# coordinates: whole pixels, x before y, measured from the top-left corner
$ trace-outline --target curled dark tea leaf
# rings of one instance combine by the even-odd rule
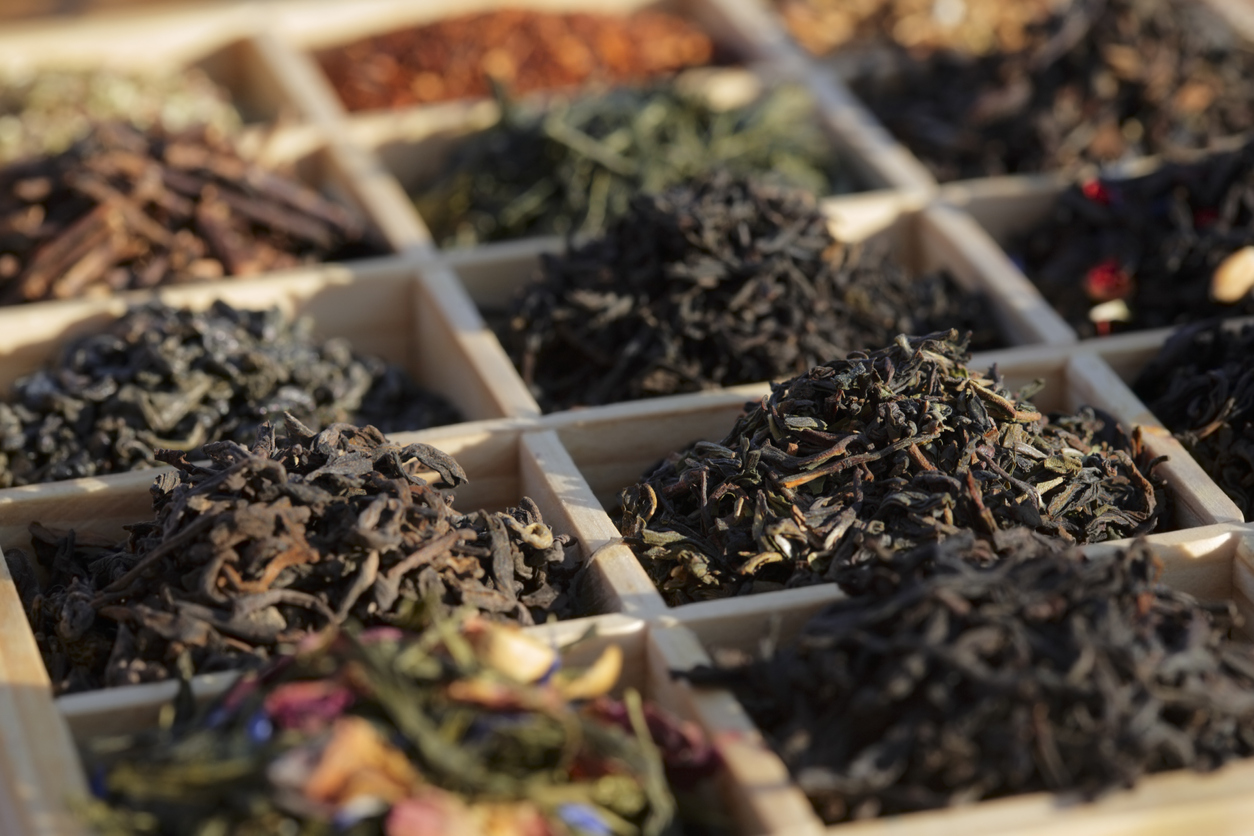
[[[605,236],[543,261],[543,276],[520,292],[501,341],[545,410],[637,399],[797,375],[855,348],[888,343],[896,334],[954,327],[974,331],[985,344],[995,340],[990,312],[982,297],[962,291],[943,273],[913,278],[884,251],[835,241],[813,197],[800,190],[739,179],[721,171],[653,196],[639,196]]]
[[[621,531],[671,605],[834,580],[846,566],[969,530],[987,536],[1020,525],[1079,544],[1140,535],[1155,529],[1163,510],[1163,484],[1135,434],[1130,440],[1111,417],[1086,406],[1078,414],[1044,416],[1003,388],[999,380],[967,369],[965,347],[952,332],[916,338],[899,337],[892,346],[872,352],[856,352],[772,387],[772,393],[747,411],[719,444],[700,442],[671,456],[641,482],[622,493]]]
[[[1231,329],[1214,322],[1187,327],[1174,334],[1142,371],[1133,385],[1135,391],[1241,510],[1246,519],[1254,518],[1254,324]]]
[[[466,480],[457,462],[425,445],[396,446],[374,428],[334,424],[310,438],[269,440],[252,451],[230,440],[206,445],[207,467],[190,464],[180,452],[160,456],[178,469],[178,479],[161,478],[153,488],[155,519],[130,526],[130,538],[124,544],[104,544],[41,528],[32,529],[36,560],[46,574],[44,586],[27,607],[55,688],[60,692],[169,678],[179,654],[189,653],[196,672],[253,666],[308,634],[354,620],[363,624],[403,624],[424,610],[470,607],[493,619],[523,623],[576,614],[573,555],[566,555],[567,537],[553,534],[531,499],[503,512],[457,513],[448,498],[418,475],[434,465],[445,484]],[[12,566],[21,568],[26,558],[19,552],[6,552]]]
[[[698,682],[728,687],[735,693],[826,822],[904,813],[1035,791],[1074,791],[1089,797],[1133,784],[1142,774],[1186,767],[1206,771],[1254,752],[1254,650],[1227,636],[1237,616],[1232,604],[1201,604],[1189,596],[1157,585],[1155,559],[1145,543],[1092,557],[1021,530],[1001,537],[996,548],[967,534],[863,566],[862,593],[830,605],[768,658],[724,669],[698,669],[687,674]]]

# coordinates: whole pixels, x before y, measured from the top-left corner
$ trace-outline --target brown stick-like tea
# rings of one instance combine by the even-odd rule
[[[323,261],[382,254],[386,248],[369,237],[360,217],[296,180],[241,159],[230,142],[204,128],[169,135],[155,129],[145,134],[117,121],[96,126],[92,133],[61,154],[19,161],[0,170],[0,305],[102,294],[233,276],[246,276]]]
[[[668,457],[655,471],[622,493],[621,531],[671,605],[836,580],[847,566],[970,530],[986,536],[1008,528],[1025,527],[1077,543],[1102,542],[1154,531],[1163,512],[1164,486],[1140,443],[1139,430],[1129,439],[1113,418],[1087,406],[1074,415],[1042,415],[1027,400],[1006,390],[999,379],[967,369],[964,346],[953,332],[917,338],[900,337],[889,347],[872,352],[856,352],[772,387],[772,393],[747,411],[720,443],[699,442]]]
[[[130,537],[120,545],[32,526],[35,557],[46,578],[40,586],[29,557],[18,549],[5,552],[56,692],[73,691],[169,678],[179,654],[189,653],[196,673],[253,666],[309,634],[353,620],[366,625],[401,623],[430,605],[443,610],[466,605],[493,619],[524,623],[576,614],[572,582],[577,565],[566,555],[567,536],[554,534],[530,499],[504,512],[458,513],[438,487],[454,487],[467,479],[455,460],[426,444],[392,445],[376,428],[336,424],[316,434],[288,416],[286,440],[278,440],[267,424],[251,449],[229,441],[205,444],[208,466],[193,464],[179,451],[159,451],[158,458],[178,469],[159,475],[153,487],[155,518],[129,526]],[[420,475],[429,470],[438,474],[434,486]]]

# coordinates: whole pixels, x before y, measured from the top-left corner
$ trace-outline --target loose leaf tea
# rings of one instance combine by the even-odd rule
[[[32,71],[0,71],[0,164],[7,164],[22,157],[58,154],[89,134],[93,124],[123,119],[141,130],[159,128],[174,132],[205,124],[223,135],[239,131],[241,119],[227,92],[200,69],[191,67],[172,73],[132,75],[96,68],[89,72],[47,70]]]
[[[1019,0],[1011,4],[998,0],[960,0],[948,3],[929,0],[773,0],[792,36],[813,55],[823,55],[839,47],[881,42],[892,42],[917,54],[928,54],[939,49],[949,49],[963,54],[980,55],[995,51],[1015,52],[1028,46],[1032,27],[1041,23],[1061,4],[1058,0]]]
[[[1135,391],[1241,510],[1246,519],[1254,519],[1254,325],[1244,325],[1239,331],[1228,329],[1217,323],[1203,323],[1180,330],[1167,341],[1157,356],[1147,364],[1133,386]]]
[[[868,586],[881,588],[834,603],[810,620],[798,636],[764,659],[722,670],[693,670],[693,680],[731,687],[826,822],[890,815],[1036,791],[1076,791],[1088,797],[1130,785],[1143,774],[1187,767],[1205,771],[1254,753],[1254,649],[1226,636],[1237,617],[1233,604],[1205,604],[1155,583],[1155,558],[1144,544],[1095,558],[1020,531],[994,548],[967,535],[923,547],[908,555],[885,556],[868,566]]]
[[[154,467],[158,448],[182,449],[197,459],[202,444],[227,439],[249,444],[261,423],[289,413],[318,427],[349,421],[371,424],[386,432],[415,430],[459,420],[456,410],[440,396],[419,388],[402,368],[375,357],[356,355],[345,339],[314,340],[309,319],[291,321],[278,310],[247,311],[217,301],[206,311],[181,310],[155,303],[134,308],[99,332],[71,341],[47,367],[17,381],[7,402],[0,402],[0,488]]]
[[[656,195],[641,195],[603,237],[570,247],[565,255],[543,257],[541,277],[520,292],[501,340],[544,410],[645,398],[796,375],[857,347],[888,343],[896,333],[955,327],[978,330],[982,343],[993,342],[992,317],[982,297],[963,292],[943,273],[913,278],[883,250],[836,242],[812,196],[804,191],[715,173]]]
[[[413,637],[385,629],[332,637],[241,680],[223,698],[194,717],[177,717],[173,727],[100,741],[89,758],[101,800],[87,807],[87,819],[102,836],[345,832],[361,836],[585,834],[652,836],[677,833],[677,801],[666,781],[680,769],[700,779],[718,770],[717,757],[692,724],[678,722],[629,689],[621,700],[606,695],[621,670],[621,651],[611,644],[586,671],[561,669],[541,682],[536,680],[561,666],[553,651],[538,640],[472,619],[460,628],[442,621]],[[544,671],[520,676],[516,666],[502,668],[491,652],[502,644],[528,657],[548,655],[551,665]]]
[[[129,540],[117,545],[31,525],[35,559],[47,577],[41,588],[19,582],[20,593],[56,691],[65,692],[170,678],[179,655],[187,652],[197,673],[254,666],[304,635],[354,619],[366,625],[401,623],[425,606],[473,608],[494,619],[524,623],[576,614],[570,591],[576,566],[565,554],[568,537],[553,533],[530,498],[504,512],[458,513],[438,487],[454,487],[467,479],[455,460],[427,444],[393,445],[375,428],[335,424],[316,434],[287,415],[288,439],[279,441],[267,424],[251,450],[229,440],[205,445],[208,467],[191,463],[178,451],[158,451],[158,458],[178,469],[161,474],[152,488],[155,518],[129,526]],[[34,578],[34,568],[23,551],[5,551],[14,578]],[[426,470],[439,474],[434,486],[419,475]]]
[[[486,241],[546,234],[601,235],[608,224],[628,212],[631,200],[640,192],[655,193],[723,167],[739,175],[774,175],[777,180],[821,194],[852,190],[825,136],[813,118],[813,103],[800,87],[787,86],[768,91],[746,105],[721,110],[703,96],[669,84],[645,89],[620,88],[543,108],[505,102],[500,123],[468,139],[454,155],[441,178],[419,193],[415,204],[442,246],[466,246]]]
[[[1042,415],[1029,402],[1005,389],[994,369],[987,377],[966,368],[965,345],[953,333],[900,338],[886,349],[851,354],[772,387],[771,394],[747,411],[719,444],[702,441],[672,455],[641,482],[622,493],[621,531],[670,605],[836,580],[847,566],[970,530],[986,536],[1009,528],[1024,527],[1082,544],[1146,534],[1156,527],[1163,509],[1163,484],[1140,444],[1139,431],[1129,440],[1112,417],[1087,406],[1074,415]]]
[[[1049,220],[1023,236],[1014,246],[1022,256],[1026,272],[1048,300],[1082,336],[1173,325],[1218,316],[1254,313],[1254,301],[1249,292],[1254,283],[1254,273],[1238,254],[1254,244],[1254,143],[1237,150],[1213,155],[1193,163],[1167,163],[1152,173],[1135,178],[1092,180],[1062,192]]]
[[[598,82],[637,81],[708,63],[714,58],[714,45],[702,31],[678,16],[645,10],[627,16],[589,13],[556,13],[519,9],[500,9],[442,19],[426,25],[376,36],[317,54],[317,59],[349,111],[410,106],[418,104],[489,95],[493,81],[518,94]]]
[[[1015,173],[1075,169],[1090,164],[1105,164],[1146,155],[1207,147],[1216,140],[1254,130],[1254,54],[1231,25],[1221,22],[1205,4],[1170,0],[1074,0],[1031,33],[1028,44],[1020,50],[975,57],[944,50],[922,59],[899,55],[891,73],[869,73],[850,81],[854,90],[879,119],[942,181]]]
[[[261,273],[315,262],[382,253],[382,246],[366,238],[359,218],[296,180],[262,168],[238,157],[230,143],[209,130],[197,129],[178,134],[140,133],[121,123],[107,123],[59,155],[22,161],[0,169],[0,305],[61,298]]]

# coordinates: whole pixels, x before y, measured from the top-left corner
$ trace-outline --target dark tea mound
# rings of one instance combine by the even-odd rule
[[[228,439],[248,444],[255,436],[259,425],[289,412],[318,427],[349,421],[372,424],[387,432],[414,430],[459,421],[458,412],[440,396],[419,388],[402,368],[375,357],[356,355],[344,339],[314,340],[309,320],[291,321],[277,309],[247,312],[218,301],[206,311],[181,310],[155,303],[131,310],[100,332],[71,341],[47,368],[17,381],[8,401],[0,404],[0,487],[101,475],[157,465],[155,449],[184,449],[196,457],[202,444]]]
[[[897,55],[891,73],[868,73],[851,81],[854,90],[876,115],[942,181],[1017,173],[1065,170],[1188,149],[1204,148],[1218,139],[1254,130],[1254,54],[1236,31],[1203,4],[1173,0],[1074,0],[1043,24],[1026,27],[1027,43],[1017,51],[971,56],[948,50],[921,57]]]
[[[627,213],[632,199],[641,191],[653,193],[724,167],[740,175],[773,174],[779,180],[823,195],[852,189],[814,115],[811,99],[797,86],[769,90],[748,104],[728,109],[717,109],[708,98],[670,84],[644,89],[621,88],[539,108],[504,102],[502,118],[496,125],[467,139],[451,158],[442,176],[416,196],[416,206],[442,246],[463,246],[530,235],[602,234],[607,224]]]
[[[352,834],[356,836],[540,836],[544,834],[608,834],[646,836],[677,832],[677,802],[666,779],[679,767],[696,781],[717,772],[718,761],[698,730],[672,718],[629,688],[621,699],[608,696],[621,667],[619,647],[610,645],[591,668],[549,675],[557,655],[542,642],[499,626],[470,620],[461,626],[436,623],[415,636],[388,629],[337,636],[271,665],[256,678],[246,677],[204,711],[176,716],[173,725],[88,746],[87,760],[100,796],[81,810],[93,832],[112,834]],[[527,668],[529,663],[548,660],[551,668]]]
[[[923,810],[1036,791],[1073,791],[1088,797],[1130,785],[1143,774],[1186,767],[1205,771],[1254,753],[1254,657],[1250,644],[1227,638],[1237,616],[1232,604],[1205,604],[1155,583],[1155,560],[1144,544],[1094,558],[1020,531],[1019,535],[995,550],[967,535],[924,547],[911,554],[881,557],[869,568],[883,588],[834,603],[809,621],[798,636],[763,660],[719,670],[697,670],[688,674],[697,682],[730,687],[787,765],[821,817],[829,823]]]
[[[1082,336],[1167,326],[1213,317],[1254,313],[1254,219],[1254,143],[1238,150],[1212,155],[1198,162],[1167,164],[1150,174],[1130,179],[1098,180],[1071,187],[1060,196],[1049,220],[1014,244],[1023,257],[1026,272],[1048,300]]]
[[[67,298],[256,274],[318,262],[384,253],[384,246],[367,238],[361,220],[292,177],[267,170],[240,157],[231,143],[207,128],[169,134],[156,129],[143,134],[123,123],[104,123],[62,154],[19,161],[0,170],[0,305]]]
[[[984,298],[963,291],[944,273],[913,277],[884,251],[836,242],[812,196],[802,190],[737,179],[722,171],[656,195],[633,198],[629,213],[611,226],[605,236],[543,260],[542,276],[521,291],[501,340],[545,411],[681,393],[802,374],[814,366],[864,346],[887,344],[898,333],[954,328],[976,331],[981,344],[994,342],[993,319]]]
[[[189,652],[196,673],[251,666],[312,632],[353,620],[366,625],[403,623],[424,608],[470,607],[494,619],[531,623],[575,614],[575,603],[567,592],[576,568],[565,554],[566,536],[555,536],[529,498],[506,512],[457,513],[437,487],[456,487],[466,476],[454,459],[423,443],[397,447],[374,428],[335,424],[316,434],[287,417],[288,439],[279,441],[265,424],[251,450],[229,441],[205,444],[208,467],[192,464],[178,451],[158,451],[159,459],[179,469],[159,475],[152,489],[155,519],[128,526],[130,537],[120,545],[104,544],[32,525],[35,557],[47,578],[40,588],[30,559],[18,549],[4,552],[57,692],[74,691],[170,678],[179,654]],[[434,488],[420,474],[427,471],[439,474]]]
[[[1193,325],[1174,334],[1136,380],[1134,390],[1232,500],[1239,506],[1246,520],[1254,519],[1254,325],[1244,325],[1239,330],[1226,328],[1216,323]]]
[[[771,394],[741,417],[721,443],[700,442],[672,455],[641,482],[623,492],[620,530],[671,605],[836,580],[847,566],[970,530],[985,535],[1020,526],[1082,544],[1140,535],[1155,530],[1163,510],[1164,486],[1141,447],[1139,433],[1128,439],[1113,418],[1087,406],[1076,415],[1041,415],[1030,403],[1004,389],[994,370],[990,378],[965,368],[965,347],[953,332],[917,338],[899,337],[891,347],[819,366],[799,377],[772,386]]]
[[[569,87],[591,82],[614,83],[637,81],[708,63],[715,57],[713,43],[702,31],[684,19],[668,13],[645,9],[629,15],[585,13],[559,13],[512,8],[455,16],[361,40],[344,47],[322,51],[316,57],[349,111],[410,106],[426,103],[490,95],[493,83],[503,85],[518,93]]]

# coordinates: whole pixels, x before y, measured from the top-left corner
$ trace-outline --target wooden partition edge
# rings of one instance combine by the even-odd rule
[[[1220,523],[1245,521],[1242,512],[1195,460],[1104,361],[1094,354],[1083,352],[1069,358],[1067,373],[1070,388],[1078,402],[1091,404],[1110,412],[1128,429],[1140,426],[1146,451],[1152,456],[1168,456],[1167,460],[1159,466],[1162,475],[1174,489],[1174,500],[1180,507],[1177,513],[1182,523],[1188,527]]]
[[[692,633],[683,627],[651,627],[649,631],[649,662],[654,680],[665,684],[668,700],[696,718],[723,761],[723,796],[730,805],[740,834],[777,834],[783,836],[816,836],[822,832],[822,825],[789,775],[786,767],[765,741],[734,696],[722,689],[698,689],[674,677],[672,672],[710,664],[710,658]]]
[[[8,832],[28,834],[78,834],[87,832],[72,815],[71,802],[87,796],[87,785],[79,758],[68,730],[53,706],[50,683],[35,638],[28,625],[25,611],[6,563],[0,558],[0,775],[4,785],[0,790],[14,804],[0,816],[22,819],[22,829]]]
[[[666,610],[665,602],[629,548],[622,544],[619,533],[586,483],[555,431],[524,433],[520,446],[520,467],[524,492],[554,507],[562,517],[559,527],[571,530],[583,549],[588,572],[593,580],[597,600],[592,603],[598,608],[643,618],[655,617]]]
[[[451,270],[439,260],[428,260],[418,269],[419,291],[416,295],[415,348],[433,358],[454,351],[477,372],[474,380],[467,380],[455,367],[433,373],[432,380],[444,392],[460,387],[467,388],[465,400],[477,404],[476,412],[507,417],[538,417],[541,411],[500,344]]]

